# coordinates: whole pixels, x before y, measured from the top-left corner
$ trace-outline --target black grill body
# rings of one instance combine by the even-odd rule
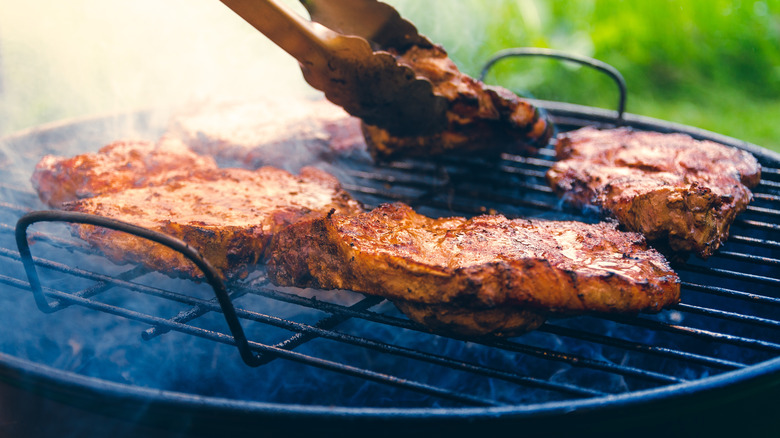
[[[689,259],[675,264],[683,282],[682,304],[656,315],[609,317],[590,316],[551,321],[532,334],[511,339],[456,340],[424,332],[378,299],[350,293],[334,294],[274,288],[259,276],[227,286],[250,350],[261,358],[258,368],[244,366],[209,285],[165,280],[131,266],[111,266],[108,273],[92,271],[94,255],[49,229],[28,235],[47,299],[60,305],[51,316],[37,311],[13,236],[16,219],[41,207],[27,181],[42,154],[92,150],[129,134],[157,138],[166,120],[147,112],[55,124],[3,139],[4,164],[0,277],[3,319],[14,321],[5,331],[21,331],[20,344],[6,339],[0,351],[0,417],[10,433],[47,433],[54,424],[81,436],[112,429],[112,434],[254,436],[266,433],[355,435],[442,434],[461,436],[512,429],[529,433],[624,434],[743,431],[759,433],[778,424],[772,414],[780,394],[780,156],[744,142],[684,126],[628,114],[622,124],[661,132],[681,132],[751,151],[763,165],[763,177],[750,208],[736,220],[728,243],[708,261]],[[364,162],[334,163],[346,189],[369,206],[399,200],[425,214],[469,216],[494,211],[513,216],[598,220],[598,216],[564,206],[546,185],[543,174],[554,158],[550,147],[534,157],[505,156],[500,160],[446,158],[438,161],[409,160],[376,166]],[[25,345],[57,339],[53,331],[86,330],[93,322],[107,320],[139,327],[128,354],[114,360],[117,369],[94,373],[89,363],[35,357]],[[260,395],[263,385],[251,396],[235,396],[225,389],[198,385],[198,373],[160,388],[121,374],[131,362],[160,357],[153,344],[175,335],[184,340],[175,357],[189,366],[161,363],[152,369],[208,368],[209,354],[218,357],[216,387],[238,379],[238,387],[272,376],[267,369],[306,370],[272,396]],[[587,125],[612,126],[616,117],[612,111],[541,101],[559,129],[568,130]],[[151,313],[134,305],[147,299],[166,303]],[[84,342],[67,348],[81,351],[100,341],[88,333]],[[189,350],[189,340],[207,348],[208,354]],[[51,419],[47,423],[28,419],[42,411]]]

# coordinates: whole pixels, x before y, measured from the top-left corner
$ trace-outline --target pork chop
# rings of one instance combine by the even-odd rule
[[[336,179],[326,172],[310,167],[303,168],[299,176],[271,167],[264,167],[255,171],[240,169],[209,169],[156,186],[126,189],[64,204],[65,209],[113,218],[167,234],[182,240],[195,248],[220,271],[227,277],[243,276],[248,273],[261,258],[272,235],[288,225],[312,215],[334,211],[344,214],[360,212],[362,207],[342,189]],[[197,268],[180,254],[168,248],[125,233],[88,225],[76,226],[78,235],[104,252],[108,258],[117,262],[133,261],[173,276],[199,278],[203,275]]]
[[[269,279],[280,285],[332,289],[346,289],[384,297],[399,304],[399,308],[417,321],[465,334],[512,334],[539,326],[546,315],[568,315],[586,312],[655,312],[679,300],[679,280],[662,255],[647,246],[641,234],[618,231],[613,223],[587,224],[578,222],[510,219],[500,215],[479,216],[468,220],[460,217],[434,219],[420,215],[404,204],[383,204],[370,212],[348,215],[334,213],[307,218],[277,233],[271,244],[267,263]]]
[[[399,64],[409,66],[417,75],[430,79],[435,95],[444,96],[448,103],[446,130],[440,133],[426,136],[398,136],[380,127],[364,124],[363,128],[371,154],[380,161],[402,156],[428,156],[440,154],[466,154],[497,155],[502,152],[529,153],[546,144],[552,133],[552,125],[535,106],[506,89],[487,85],[461,72],[440,45],[426,47],[414,45],[400,53],[391,50]]]
[[[117,141],[103,147],[95,153],[87,153],[71,157],[65,157],[46,155],[37,164],[32,177],[32,183],[42,201],[52,207],[59,207],[64,203],[103,194],[116,192],[131,188],[162,185],[171,179],[188,175],[195,170],[216,169],[216,163],[212,158],[196,154],[180,141],[169,137],[164,137],[158,142],[138,140]]]
[[[737,215],[744,210],[752,199],[751,188],[757,185],[760,179],[760,166],[754,157],[747,152],[708,141],[698,141],[686,135],[638,131],[627,128],[602,130],[587,127],[559,136],[557,146],[558,161],[548,170],[547,177],[553,189],[567,200],[579,206],[594,205],[602,208],[630,230],[644,234],[648,240],[661,242],[675,251],[692,252],[704,258],[710,256],[727,238],[731,224]]]

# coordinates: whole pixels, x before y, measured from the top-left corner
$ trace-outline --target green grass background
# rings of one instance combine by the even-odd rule
[[[477,76],[483,64],[494,53],[504,48],[527,46],[551,48],[596,58],[617,68],[626,80],[628,88],[627,111],[702,128],[748,141],[780,152],[780,1],[672,0],[636,1],[608,0],[571,1],[497,0],[488,1],[460,0],[455,8],[449,0],[407,1],[397,0],[391,2],[424,33],[445,46],[462,71]],[[542,99],[557,100],[609,108],[616,108],[617,87],[604,75],[573,64],[539,58],[511,58],[496,65],[486,80]]]
[[[628,84],[627,111],[706,129],[780,151],[780,1],[672,0],[632,1],[606,0],[387,0],[431,39],[443,45],[464,72],[477,76],[486,60],[501,49],[526,46],[553,48],[606,61],[621,71]],[[241,96],[253,92],[291,93],[306,87],[294,62],[219,2],[212,0],[137,0],[129,3],[124,0],[29,0],[25,2],[0,1],[0,135],[60,118],[131,109],[231,92]],[[500,62],[486,80],[536,98],[615,108],[617,98],[616,86],[606,76],[574,64],[538,58],[517,58]],[[283,0],[298,7],[297,0]]]

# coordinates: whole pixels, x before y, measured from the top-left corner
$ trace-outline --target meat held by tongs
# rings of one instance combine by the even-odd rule
[[[442,47],[432,43],[390,6],[374,0],[301,0],[311,17],[309,21],[272,0],[221,0],[229,7],[299,61],[304,77],[309,84],[325,93],[327,98],[363,120],[364,130],[370,150],[377,160],[407,155],[429,155],[445,153],[472,153],[527,152],[547,143],[552,132],[551,125],[534,106],[505,89],[486,85],[460,72]]]

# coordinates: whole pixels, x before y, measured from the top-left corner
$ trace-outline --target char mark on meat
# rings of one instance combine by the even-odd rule
[[[208,169],[156,186],[128,189],[64,204],[63,208],[117,219],[176,237],[197,249],[211,264],[227,277],[241,277],[251,271],[262,259],[268,243],[273,234],[288,225],[314,214],[325,213],[333,209],[346,214],[362,211],[360,205],[346,193],[332,176],[316,168],[304,167],[299,176],[271,167],[265,167],[254,171],[239,169]],[[154,244],[126,233],[88,225],[79,225],[74,227],[78,236],[100,249],[110,259],[120,263],[129,261],[143,264],[152,269],[174,276],[189,278],[202,278],[202,273],[182,255],[161,245]]]
[[[552,133],[552,125],[535,106],[506,89],[487,85],[461,72],[440,45],[433,45],[424,47],[415,45],[400,52],[390,49],[399,63],[410,67],[419,76],[427,78],[433,85],[434,93],[445,98],[448,104],[446,129],[441,133],[425,136],[397,136],[387,130],[364,123],[363,128],[369,149],[374,158],[381,161],[403,156],[428,156],[444,154],[474,154],[498,156],[502,152],[520,153],[527,154],[546,144]]]
[[[268,277],[279,285],[351,290],[384,297],[396,303],[410,318],[439,330],[469,335],[516,334],[537,327],[548,316],[571,315],[586,312],[655,312],[679,300],[678,278],[660,253],[647,247],[641,235],[618,231],[613,223],[587,224],[578,222],[508,219],[500,215],[479,216],[468,220],[460,217],[433,219],[417,214],[408,206],[399,203],[383,205],[368,213],[321,215],[297,223],[277,233],[269,248]]]
[[[161,185],[173,179],[187,175],[196,170],[216,169],[217,165],[211,157],[196,154],[179,140],[166,136],[157,142],[134,140],[117,141],[103,147],[98,152],[66,157],[46,155],[37,164],[32,177],[32,183],[42,201],[52,207],[59,207],[64,203],[108,193],[114,193],[127,189]]]

